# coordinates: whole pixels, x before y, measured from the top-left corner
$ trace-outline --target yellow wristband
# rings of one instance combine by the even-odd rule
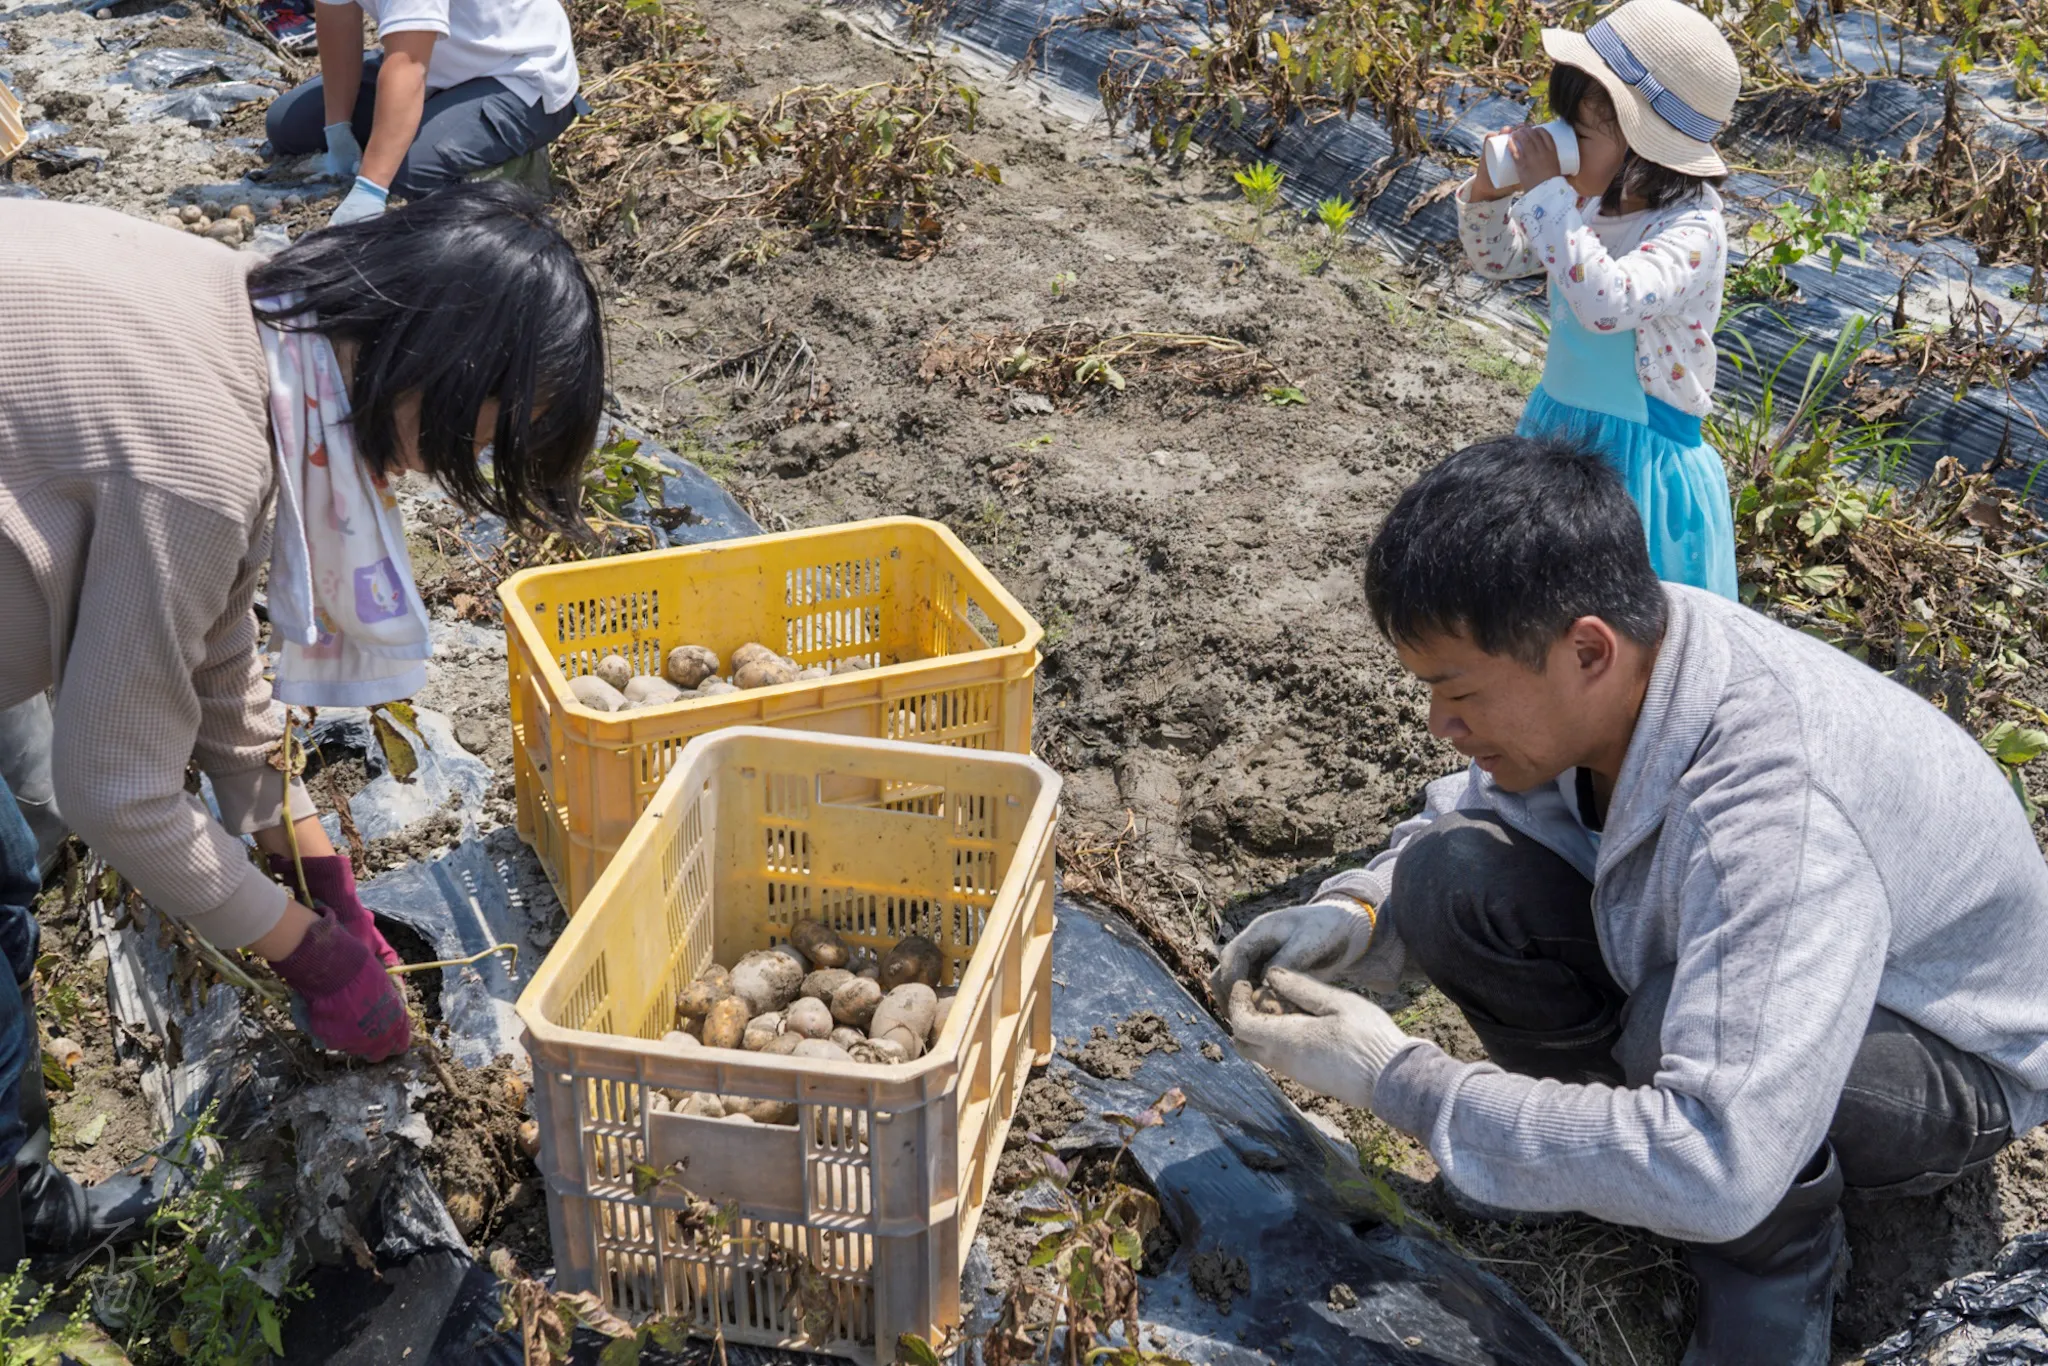
[[[1361,898],[1347,892],[1337,891],[1335,895],[1355,904],[1363,910],[1372,928],[1376,929],[1377,919],[1376,909],[1372,904]]]

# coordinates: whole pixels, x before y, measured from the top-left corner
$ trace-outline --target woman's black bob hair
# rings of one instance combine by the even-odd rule
[[[516,526],[565,526],[577,507],[582,466],[594,447],[603,399],[605,367],[602,317],[596,290],[573,249],[532,194],[503,182],[454,185],[380,216],[310,234],[252,271],[247,285],[258,318],[272,325],[298,326],[355,346],[351,418],[359,453],[380,476],[400,468],[395,419],[401,407],[418,402],[418,455],[426,470],[466,511],[495,513]],[[483,403],[499,401],[488,474],[478,461],[475,425]]]
[[[1640,199],[1649,210],[1658,210],[1697,197],[1703,185],[1718,185],[1725,177],[1703,177],[1686,174],[1644,159],[1631,149],[1626,152],[1621,169],[1600,197],[1603,211],[1612,216],[1622,212],[1624,199]],[[1554,67],[1548,82],[1548,103],[1554,115],[1576,126],[1583,124],[1619,130],[1610,94],[1584,69],[1560,64]]]

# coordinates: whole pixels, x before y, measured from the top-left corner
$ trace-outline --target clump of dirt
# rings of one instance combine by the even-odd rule
[[[1206,1301],[1213,1303],[1221,1314],[1228,1315],[1232,1312],[1234,1298],[1249,1293],[1251,1286],[1248,1265],[1243,1257],[1212,1249],[1195,1255],[1190,1267],[1190,1279],[1196,1294]]]
[[[366,878],[393,869],[434,860],[460,841],[464,826],[456,799],[452,797],[450,806],[412,823],[401,830],[367,841],[356,863],[359,876]]]
[[[1135,1012],[1119,1022],[1113,1035],[1102,1026],[1094,1026],[1090,1042],[1063,1054],[1084,1071],[1102,1079],[1127,1080],[1134,1076],[1144,1059],[1154,1052],[1177,1053],[1180,1047],[1165,1019],[1154,1011]]]
[[[545,1215],[540,1206],[539,1171],[520,1146],[520,1128],[528,1117],[528,1086],[509,1059],[501,1057],[482,1069],[469,1069],[449,1058],[437,1044],[430,1044],[442,1086],[425,1099],[421,1109],[436,1137],[425,1155],[429,1172],[463,1238],[478,1246],[494,1236],[520,1256],[530,1258],[535,1214],[539,1208],[539,1240],[546,1247]],[[544,1251],[534,1264],[545,1264],[548,1254]]]

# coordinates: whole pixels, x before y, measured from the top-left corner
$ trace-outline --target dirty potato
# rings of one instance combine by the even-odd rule
[[[608,654],[600,659],[593,670],[593,675],[615,689],[622,690],[635,675],[630,661],[618,654]]]
[[[748,1023],[753,1014],[745,1000],[736,995],[717,1001],[704,1018],[703,1043],[707,1048],[741,1049]]]
[[[842,1024],[865,1030],[869,1027],[872,1018],[884,995],[878,982],[871,978],[856,977],[841,985],[834,993],[831,1002],[833,1018]]]
[[[838,1061],[853,1061],[850,1051],[828,1039],[813,1038],[805,1040],[797,1046],[793,1056],[803,1058]]]
[[[1257,1013],[1265,1015],[1282,1015],[1292,1013],[1292,1009],[1288,1002],[1269,986],[1262,986],[1254,992],[1252,1000],[1253,1008]]]
[[[844,968],[819,968],[805,976],[799,995],[817,998],[828,1003],[836,989],[852,978],[853,974]]]
[[[854,945],[851,950],[846,968],[855,975],[879,980],[879,957],[872,948],[862,945]]]
[[[609,713],[625,709],[626,700],[616,687],[593,675],[581,675],[570,680],[570,691],[575,701],[593,710]]]
[[[628,703],[635,706],[656,706],[681,700],[685,695],[681,689],[662,678],[650,675],[632,677],[623,685],[622,694]]]
[[[759,660],[781,658],[776,652],[760,642],[747,642],[734,650],[730,658],[731,667],[736,671],[747,664]]]
[[[800,1045],[806,1041],[801,1035],[785,1032],[775,1037],[761,1052],[764,1056],[788,1056],[793,1054]]]
[[[742,1046],[747,1051],[764,1051],[770,1042],[783,1032],[784,1018],[781,1012],[769,1012],[755,1017],[748,1022],[743,1033]]]
[[[662,1039],[664,1045],[681,1048],[686,1051],[698,1049],[703,1046],[700,1039],[686,1032],[677,1030],[665,1033]]]
[[[716,653],[707,647],[700,645],[683,645],[671,650],[664,661],[663,671],[667,681],[680,689],[694,689],[705,680],[719,674],[720,661]]]
[[[834,1028],[828,1036],[830,1040],[850,1050],[867,1041],[863,1031],[849,1026],[841,1025]]]
[[[733,992],[747,1001],[752,1016],[782,1010],[796,999],[810,966],[800,953],[786,945],[780,945],[773,949],[748,953],[732,970],[731,984]]]
[[[695,695],[706,697],[736,693],[739,689],[731,683],[719,678],[714,677],[704,680],[695,690]]]
[[[954,1004],[958,998],[956,990],[949,989],[938,992],[933,1022],[931,1026],[929,1043],[935,1043],[938,1036],[944,1028]]]
[[[701,978],[686,985],[678,991],[676,1005],[679,1016],[700,1017],[706,1015],[717,1001],[734,995],[729,981],[722,973],[716,978]]]
[[[797,920],[791,927],[788,940],[816,967],[822,969],[843,968],[850,957],[849,947],[835,930],[818,920]]]
[[[784,1027],[787,1032],[793,1032],[813,1040],[827,1038],[835,1025],[829,1008],[824,1001],[805,996],[793,1003],[784,1014]]]
[[[891,1039],[868,1039],[860,1042],[850,1047],[849,1051],[854,1061],[873,1065],[896,1065],[907,1060],[905,1051],[899,1043]]]
[[[795,681],[798,671],[794,665],[778,657],[754,659],[735,668],[732,678],[733,684],[740,689],[747,690],[780,685]]]
[[[928,985],[913,982],[900,985],[889,992],[877,1007],[869,1026],[870,1039],[893,1041],[903,1048],[907,1058],[915,1058],[924,1052],[937,1008],[936,994]]]
[[[914,934],[903,937],[881,960],[879,981],[886,993],[908,983],[920,983],[935,990],[939,986],[943,965],[943,958],[937,945],[925,936]]]

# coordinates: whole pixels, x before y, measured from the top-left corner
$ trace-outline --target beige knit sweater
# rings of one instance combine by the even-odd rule
[[[287,895],[253,864],[239,835],[278,823],[284,786],[267,759],[283,728],[258,656],[251,602],[270,539],[275,478],[268,434],[266,363],[244,285],[248,258],[213,243],[102,209],[46,202],[0,200],[0,707],[56,688],[53,770],[59,803],[71,827],[154,903],[223,948],[261,937],[281,917]],[[189,759],[210,776],[227,828],[215,823],[183,782]],[[295,814],[313,808],[295,791]]]

